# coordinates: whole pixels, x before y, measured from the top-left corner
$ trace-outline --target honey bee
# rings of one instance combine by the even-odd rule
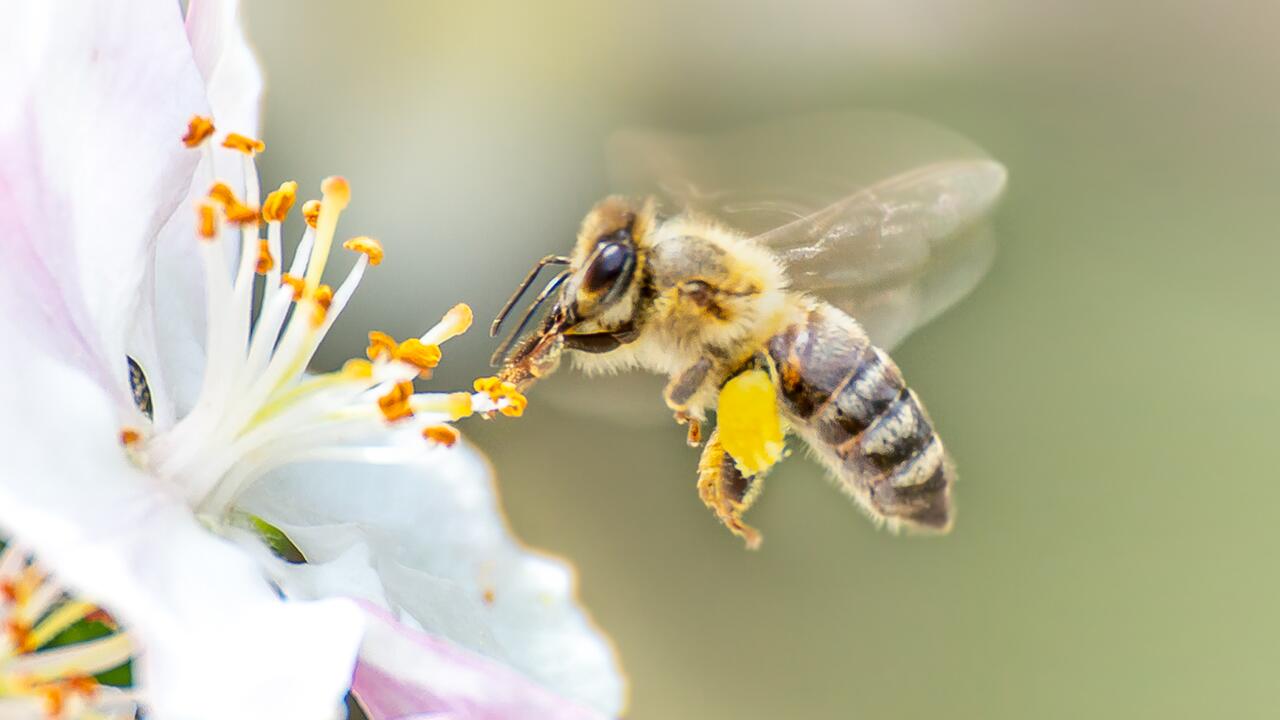
[[[490,329],[493,335],[544,266],[561,266],[493,357],[503,379],[524,390],[556,370],[566,351],[588,372],[643,369],[668,376],[663,398],[678,422],[688,424],[689,445],[701,445],[708,410],[716,409],[717,428],[707,436],[698,469],[698,495],[720,520],[753,549],[762,537],[742,516],[759,495],[766,471],[782,457],[785,433],[801,436],[849,495],[875,520],[899,528],[946,532],[953,523],[952,489],[956,470],[923,405],[885,349],[968,292],[990,265],[993,245],[982,220],[1004,191],[1005,168],[946,132],[900,116],[844,113],[800,118],[710,137],[631,132],[613,143],[615,176],[644,194],[610,196],[594,206],[583,221],[572,254],[539,260],[500,312]],[[520,337],[539,307],[554,295],[554,304],[533,333]],[[858,179],[877,172],[874,183]]]

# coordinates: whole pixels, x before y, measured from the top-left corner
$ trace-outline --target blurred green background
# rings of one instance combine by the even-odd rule
[[[995,718],[1274,717],[1277,713],[1277,535],[1271,523],[1280,492],[1273,452],[1278,418],[1280,118],[1280,7],[1273,3],[917,1],[464,3],[271,0],[246,5],[247,21],[268,75],[263,172],[267,184],[294,176],[309,188],[331,172],[351,178],[355,198],[343,228],[383,238],[389,261],[368,278],[318,360],[327,367],[361,351],[366,329],[416,335],[456,301],[468,301],[486,322],[533,259],[568,247],[583,212],[605,192],[603,140],[623,124],[713,129],[804,111],[860,107],[910,112],[965,133],[1009,167],[1011,188],[995,220],[1002,246],[991,274],[970,298],[910,338],[894,355],[929,408],[961,469],[958,527],[945,539],[900,538],[875,530],[801,453],[776,470],[750,520],[766,535],[762,551],[749,553],[704,510],[694,491],[696,457],[654,393],[644,422],[620,423],[592,394],[602,383],[568,375],[538,388],[523,421],[467,422],[463,429],[492,456],[511,522],[524,540],[570,558],[579,566],[582,598],[615,639],[632,680],[632,718]],[[434,387],[457,388],[483,373],[493,345],[479,327],[450,346]]]

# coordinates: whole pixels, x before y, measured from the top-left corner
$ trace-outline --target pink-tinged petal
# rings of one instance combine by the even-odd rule
[[[599,720],[604,717],[586,708],[556,696],[505,665],[398,623],[390,613],[367,601],[359,601],[368,620],[352,687],[353,692],[372,720],[399,720],[410,717],[442,715],[455,720],[508,720],[512,718],[538,718],[542,720]]]
[[[176,489],[136,469],[121,446],[119,422],[110,396],[81,370],[59,358],[29,353],[33,338],[19,333],[0,316],[4,352],[0,354],[0,535],[15,538],[67,586],[101,604],[122,622],[142,648],[137,667],[144,696],[155,717],[207,718],[250,717],[327,717],[348,686],[361,631],[362,615],[347,601],[308,603],[281,601],[251,556],[208,531],[196,519]]]
[[[192,114],[207,112],[202,83],[183,30],[177,4],[167,0],[104,0],[87,5],[72,3],[15,3],[9,9],[0,55],[0,197],[0,305],[8,308],[13,319],[42,329],[48,350],[71,359],[100,382],[112,384],[118,397],[127,398],[125,340],[138,308],[138,291],[156,233],[186,195],[198,156],[178,143]]]
[[[362,578],[338,558],[351,559],[348,551],[359,548],[378,577],[386,606],[428,632],[512,667],[556,694],[609,714],[620,713],[626,702],[626,680],[608,637],[594,625],[576,595],[574,569],[562,560],[527,549],[513,536],[501,513],[491,471],[484,456],[465,442],[449,449],[423,450],[421,436],[409,431],[388,439],[388,446],[342,448],[349,460],[301,464],[279,470],[250,489],[241,499],[240,507],[267,520],[284,532],[313,564],[312,572],[334,574],[330,587]],[[287,592],[298,590],[286,580],[281,583]]]

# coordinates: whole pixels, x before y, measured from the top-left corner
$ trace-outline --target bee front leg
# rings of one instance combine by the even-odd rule
[[[689,425],[687,441],[690,446],[696,447],[702,442],[701,421],[704,419],[700,408],[692,411],[689,405],[690,401],[706,386],[714,364],[711,358],[703,357],[687,368],[671,377],[664,391],[664,401],[673,412],[676,423]]]
[[[743,473],[734,458],[724,449],[717,430],[710,435],[699,463],[699,477],[697,486],[700,498],[732,533],[744,539],[747,549],[758,549],[763,537],[758,531],[743,522],[742,515],[754,502],[763,489],[763,474],[748,476]]]

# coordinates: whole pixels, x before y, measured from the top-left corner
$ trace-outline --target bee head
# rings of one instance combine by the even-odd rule
[[[490,329],[490,334],[496,336],[503,321],[535,279],[541,268],[550,265],[569,266],[550,281],[524,314],[516,328],[494,353],[491,362],[496,365],[519,363],[544,339],[574,329],[597,327],[604,328],[620,326],[629,321],[634,311],[649,230],[654,224],[655,204],[652,198],[638,204],[616,195],[596,205],[583,221],[572,257],[548,256],[538,262],[499,312]],[[557,292],[555,303],[539,329],[515,350],[514,354],[508,354],[538,309]]]
[[[575,321],[589,320],[604,321],[626,319],[635,294],[636,280],[643,257],[642,248],[654,215],[652,200],[639,204],[615,195],[598,203],[583,221],[571,262],[572,274],[563,288],[560,304]]]

